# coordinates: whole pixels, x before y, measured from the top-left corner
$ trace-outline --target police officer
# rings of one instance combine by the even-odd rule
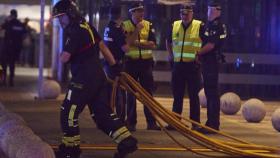
[[[0,80],[2,83],[3,79],[3,69],[1,65],[0,66]]]
[[[65,35],[65,39],[63,51],[60,56],[62,62],[71,64],[71,69],[72,77],[68,91],[61,107],[61,125],[63,133],[62,142],[57,153],[56,154],[58,158],[78,158],[81,152],[79,147],[80,143],[80,137],[78,119],[79,115],[88,104],[92,118],[96,121],[98,129],[99,128],[113,139],[118,145],[118,151],[114,157],[117,158],[123,158],[129,153],[135,151],[137,148],[137,140],[131,136],[131,134],[128,130],[112,111],[108,103],[108,83],[99,58],[99,48],[110,65],[114,65],[115,61],[109,50],[99,36],[95,28],[91,27],[80,14],[75,3],[69,0],[60,0],[53,8],[52,18],[58,18],[60,23],[64,30]]]
[[[183,102],[186,85],[187,83],[187,88],[189,96],[190,104],[190,119],[200,123],[200,107],[198,94],[200,87],[200,73],[198,65],[195,60],[195,55],[197,51],[201,48],[202,43],[199,35],[202,22],[198,20],[193,19],[193,9],[191,5],[182,5],[180,10],[180,14],[181,20],[175,21],[174,23],[168,39],[166,41],[166,47],[169,53],[169,60],[173,63],[172,70],[172,90],[174,99],[172,111],[181,114],[183,109]],[[170,126],[167,126],[167,129],[171,130],[175,128]],[[197,128],[194,124],[193,129]]]
[[[117,64],[113,67],[105,60],[104,63],[104,68],[106,73],[109,78],[113,79],[123,70],[124,54],[128,52],[129,50],[129,43],[130,43],[132,39],[126,39],[126,37],[124,31],[122,27],[121,8],[120,6],[114,6],[110,8],[110,20],[104,31],[104,42],[110,50],[115,59]],[[120,117],[124,122],[125,118],[125,103],[126,95],[124,91],[120,90],[118,90],[116,96],[117,94],[116,101],[116,110],[118,117]],[[135,30],[133,34],[134,40],[135,40],[139,30],[140,30],[142,26],[138,25]],[[110,95],[111,93],[111,85],[110,87]]]
[[[221,21],[221,4],[216,1],[209,1],[208,6],[208,21],[204,27],[202,35],[203,47],[198,51],[197,55],[197,59],[200,59],[202,66],[202,73],[203,77],[205,94],[207,99],[207,119],[206,126],[210,127],[214,129],[219,130],[220,124],[220,103],[218,87],[218,81],[219,63],[221,60],[221,49],[225,39],[227,35],[225,23],[224,25]],[[204,129],[200,132],[207,134],[214,133],[205,129]]]
[[[10,16],[6,20],[0,27],[0,31],[1,29],[5,30],[4,41],[3,48],[1,56],[1,62],[3,69],[3,81],[6,85],[7,67],[9,67],[9,72],[10,70],[9,77],[9,86],[14,86],[15,65],[16,60],[18,60],[22,47],[23,36],[26,32],[25,27],[17,18],[17,11],[13,8],[10,12]]]
[[[123,25],[126,33],[127,37],[130,37],[134,32],[137,25],[142,25],[143,27],[138,34],[137,40],[133,41],[130,47],[129,52],[125,54],[126,61],[125,62],[125,71],[141,84],[144,88],[146,90],[151,94],[152,94],[154,84],[152,72],[153,67],[153,63],[152,50],[156,48],[156,41],[154,31],[152,24],[148,21],[143,19],[144,15],[144,6],[140,3],[136,2],[131,5],[129,11],[131,14],[131,19],[124,21]],[[128,126],[131,131],[135,131],[136,129],[137,118],[136,109],[136,99],[132,94],[128,94],[128,113],[127,120]],[[146,106],[144,106],[144,112],[146,117],[147,125],[147,130],[160,130],[156,123],[155,119],[152,115]]]

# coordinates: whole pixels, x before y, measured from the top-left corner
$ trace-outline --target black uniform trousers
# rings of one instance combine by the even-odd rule
[[[153,60],[151,59],[140,59],[136,60],[128,59],[125,63],[125,71],[130,75],[137,81],[138,81],[145,90],[152,95],[152,92],[154,87],[154,83],[152,71],[153,67]],[[131,93],[127,93],[127,123],[130,125],[136,125],[137,123],[136,101],[136,99]],[[147,124],[151,125],[156,123],[155,119],[152,115],[148,108],[144,105],[144,113],[146,118]]]
[[[200,72],[199,66],[194,62],[175,62],[173,66],[172,75],[172,89],[174,101],[173,103],[173,107],[172,111],[181,114],[183,109],[183,102],[185,91],[186,86],[187,84],[187,88],[190,102],[190,119],[191,119],[197,122],[200,122],[200,107],[198,93],[200,89],[200,85],[201,81]]]
[[[125,91],[120,88],[118,88],[116,93],[116,97],[115,106],[117,107],[115,107],[117,115],[122,121],[125,121],[126,111],[126,91]],[[113,80],[117,77],[118,73],[119,75],[122,70],[123,68],[123,65],[118,65],[118,68],[114,69],[113,69],[107,64],[104,65],[104,70],[107,76],[108,77]],[[112,85],[109,85],[108,89],[109,93],[109,99],[111,99],[112,89]]]
[[[220,103],[219,92],[218,79],[219,67],[219,63],[215,54],[214,53],[206,56],[206,55],[202,57],[202,72],[204,85],[204,89],[207,100],[207,120],[206,125],[217,130],[219,130],[220,122]]]
[[[3,70],[3,79],[4,83],[6,83],[7,73],[7,69],[9,66],[9,85],[12,86],[13,86],[14,82],[15,70],[15,64],[19,57],[20,52],[20,48],[15,46],[7,45],[5,45],[2,51],[1,58],[1,63]]]
[[[91,116],[96,123],[98,128],[114,139],[114,141],[118,143],[117,139],[119,139],[122,137],[126,137],[130,134],[123,124],[121,120],[113,113],[108,103],[108,83],[104,80],[104,85],[100,85],[98,89],[91,89],[79,84],[71,82],[69,89],[63,103],[61,107],[61,124],[64,135],[62,139],[62,143],[67,146],[79,146],[80,142],[80,134],[78,120],[79,114],[82,112],[86,105],[88,105],[90,112]],[[113,138],[116,131],[119,131],[119,137]],[[119,129],[123,129],[120,132]]]

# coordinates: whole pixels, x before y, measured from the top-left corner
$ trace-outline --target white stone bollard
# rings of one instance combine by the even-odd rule
[[[25,122],[22,117],[17,114],[8,112],[7,113],[3,113],[3,114],[0,118],[0,129],[2,125],[2,124],[10,122],[17,122],[23,124],[25,124]]]
[[[6,112],[7,114],[7,111],[4,105],[0,103],[0,117],[4,115]]]
[[[206,108],[207,106],[207,101],[206,96],[204,90],[204,88],[202,88],[199,92],[198,97],[199,95],[199,101],[202,108]]]
[[[0,158],[55,158],[54,152],[50,146],[44,142],[37,136],[36,136],[30,128],[26,126],[26,124],[22,117],[14,113],[11,113],[7,112],[2,115],[0,115]]]
[[[252,98],[245,102],[242,106],[242,114],[246,121],[248,122],[252,122],[257,123],[262,121],[266,114],[266,111],[264,103],[260,100],[255,98]]]
[[[14,124],[9,124],[9,126],[6,126],[5,129],[6,132],[3,135],[1,140],[0,141],[0,146],[4,153],[9,157],[15,157],[17,150],[23,145],[22,140],[29,140],[35,136],[32,130],[26,126],[22,125]],[[36,138],[37,139],[40,137]]]
[[[272,122],[272,124],[275,130],[278,130],[276,131],[280,132],[280,108],[277,109],[273,112],[271,120]]]
[[[44,80],[41,88],[41,94],[43,99],[55,99],[59,96],[61,92],[61,88],[59,84],[54,80]]]
[[[30,141],[23,145],[18,151],[15,158],[55,158],[55,155],[53,149],[47,143],[40,141]]]
[[[236,94],[232,92],[228,92],[224,94],[223,94],[220,99],[221,110],[224,114],[229,115],[233,115],[235,114],[240,110],[241,106],[241,101],[240,97]]]

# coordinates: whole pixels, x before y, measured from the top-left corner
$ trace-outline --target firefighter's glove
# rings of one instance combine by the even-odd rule
[[[120,64],[116,63],[116,64],[110,66],[110,68],[111,72],[114,77],[120,76],[120,72],[122,71],[122,66]]]

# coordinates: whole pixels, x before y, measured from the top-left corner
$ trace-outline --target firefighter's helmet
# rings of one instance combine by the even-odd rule
[[[52,17],[55,18],[62,15],[66,14],[71,18],[73,18],[80,15],[77,5],[71,0],[61,0],[55,4],[52,11]]]

